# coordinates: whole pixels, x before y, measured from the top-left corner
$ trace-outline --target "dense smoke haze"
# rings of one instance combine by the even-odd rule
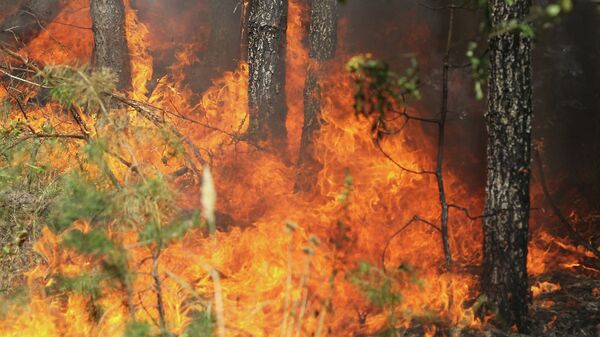
[[[566,15],[558,22],[538,35],[534,52],[535,128],[534,139],[543,139],[548,171],[562,182],[561,187],[570,200],[574,192],[578,201],[600,210],[599,186],[600,180],[596,173],[600,167],[599,151],[600,147],[600,69],[595,61],[600,55],[600,28],[595,7],[591,2],[581,1],[572,13]],[[344,61],[356,54],[368,52],[389,63],[393,69],[400,71],[409,64],[409,56],[414,55],[419,61],[423,78],[423,100],[414,103],[433,114],[438,114],[441,88],[441,67],[447,27],[447,17],[437,2],[423,3],[417,1],[351,0],[339,6],[340,36],[336,60]],[[210,85],[211,80],[227,70],[233,70],[244,53],[240,49],[240,2],[233,0],[220,1],[162,0],[133,0],[131,5],[139,11],[140,20],[148,24],[153,41],[150,45],[154,59],[157,78],[168,72],[167,66],[173,63],[177,49],[189,43],[196,43],[198,61],[186,69],[186,83],[199,94]],[[484,102],[475,100],[469,67],[460,67],[452,71],[448,147],[448,163],[451,170],[464,173],[465,183],[470,185],[474,193],[483,193],[485,145]],[[451,52],[453,65],[468,64],[466,53],[468,42],[479,39],[479,16],[471,10],[460,10],[456,22],[457,37]]]

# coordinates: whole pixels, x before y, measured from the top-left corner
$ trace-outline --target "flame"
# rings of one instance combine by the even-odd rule
[[[412,268],[413,281],[396,283],[403,300],[393,309],[396,327],[409,327],[423,317],[457,327],[482,327],[471,305],[478,292],[477,276],[468,267],[481,264],[481,224],[456,212],[450,221],[450,243],[457,262],[453,272],[444,272],[440,233],[426,224],[416,222],[401,232],[397,231],[416,216],[436,222],[440,213],[435,179],[427,175],[413,175],[400,170],[373,146],[368,123],[354,116],[352,109],[353,84],[344,71],[343,58],[333,61],[323,81],[323,125],[315,140],[315,157],[322,165],[313,194],[294,193],[295,168],[273,154],[231,136],[243,134],[248,126],[247,89],[248,67],[245,63],[213,80],[213,85],[200,96],[185,84],[187,67],[197,64],[203,47],[198,41],[169,43],[152,33],[127,3],[126,27],[132,66],[132,98],[155,105],[180,118],[168,119],[210,159],[218,197],[217,210],[231,218],[217,225],[234,229],[216,232],[216,245],[200,230],[192,230],[183,239],[165,248],[158,260],[168,329],[180,335],[190,322],[190,313],[200,306],[189,297],[213,298],[220,291],[228,336],[307,336],[325,329],[332,336],[348,336],[357,331],[373,333],[387,324],[387,311],[368,302],[348,277],[361,260],[389,270]],[[0,320],[0,336],[120,336],[129,317],[125,288],[107,284],[104,296],[94,302],[84,295],[48,292],[54,283],[52,274],[75,275],[95,269],[99,262],[61,247],[63,237],[45,229],[35,248],[44,261],[26,274],[31,300],[27,306],[16,308]],[[87,0],[69,1],[57,19],[22,51],[39,62],[86,63],[91,55],[92,32],[67,25],[90,26]],[[299,1],[291,1],[289,9],[286,94],[288,101],[289,152],[297,154],[303,118],[303,88],[308,57],[302,41],[306,11]],[[133,265],[139,266],[133,294],[138,320],[156,321],[157,310],[148,248],[134,246],[138,235],[113,224],[110,233],[116,241],[132,245],[128,253]],[[528,263],[531,276],[539,276],[553,268],[577,263],[582,251],[540,230],[532,241]],[[405,167],[427,168],[433,148],[426,130],[415,127],[402,136],[384,140],[383,147]],[[160,140],[153,135],[124,134],[139,160],[169,175],[185,164],[178,157],[166,155]],[[481,209],[481,202],[462,184],[458,174],[449,171],[445,177],[450,200],[459,200],[469,209]],[[160,54],[175,45],[174,62],[152,91],[148,91],[149,82],[155,77],[153,54]],[[201,205],[196,187],[183,187],[182,204],[192,208]],[[341,203],[338,198],[344,187],[345,167],[352,177],[352,190],[346,203]],[[55,118],[50,106],[39,108],[36,128]],[[559,289],[560,285],[544,282],[532,285],[534,296]],[[60,153],[45,153],[43,157],[56,158],[77,152],[74,144]],[[146,127],[149,123],[130,110],[131,125]],[[66,171],[69,167],[68,160],[49,160],[53,166]],[[130,173],[115,161],[110,164],[121,178]],[[433,324],[424,328],[426,336],[434,336],[439,329]],[[78,223],[74,227],[89,232],[90,224]],[[578,254],[558,254],[556,246]],[[214,269],[220,274],[219,287],[215,287]],[[299,224],[284,226],[290,219]],[[65,130],[75,129],[67,121]]]
[[[542,294],[546,293],[555,292],[561,289],[561,285],[545,281],[542,282],[537,282],[536,284],[532,285],[531,289],[534,297],[537,297]]]

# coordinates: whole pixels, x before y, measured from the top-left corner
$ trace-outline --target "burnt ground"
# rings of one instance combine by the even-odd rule
[[[545,282],[560,285],[560,289],[546,291],[536,297],[530,307],[530,334],[507,333],[490,327],[483,331],[468,329],[459,329],[441,326],[437,330],[435,337],[523,337],[527,336],[540,337],[600,337],[600,270],[583,265],[573,272],[563,271],[555,272],[532,279],[530,283]],[[423,329],[418,327],[404,333],[401,337],[425,337]]]

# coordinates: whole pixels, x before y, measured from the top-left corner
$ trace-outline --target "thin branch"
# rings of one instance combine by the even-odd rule
[[[11,78],[37,87],[48,89],[51,87],[44,86],[37,83],[33,82],[30,81],[17,76],[15,76],[1,69],[0,68],[0,73],[2,73]]]
[[[386,271],[385,262],[385,258],[390,245],[393,239],[396,237],[409,227],[416,222],[421,222],[428,225],[437,231],[441,233],[441,229],[439,228],[433,223],[417,215],[415,215],[402,227],[391,236],[387,240],[381,257],[382,261],[382,268],[384,272]]]
[[[149,121],[158,126],[165,126],[191,148],[195,157],[201,165],[205,165],[206,161],[202,157],[200,150],[189,138],[184,135],[175,127],[173,125],[154,113],[149,107],[144,104],[116,94],[110,93],[105,93],[110,97],[133,108]],[[198,168],[191,161],[192,169],[199,178],[200,175]]]
[[[32,70],[37,73],[41,73],[41,69],[29,61],[28,58],[12,50],[5,44],[1,42],[0,43],[0,51],[1,51],[18,60],[23,64],[28,67]]]
[[[167,329],[165,315],[165,310],[163,301],[162,288],[159,271],[158,261],[160,253],[160,247],[155,247],[152,256],[152,277],[154,281],[154,285],[156,296],[157,305],[156,305],[159,317],[159,325],[161,332],[161,336],[167,336]]]
[[[388,153],[383,149],[381,145],[380,140],[376,139],[374,143],[377,149],[389,160],[395,165],[402,170],[412,174],[423,175],[435,175],[435,171],[419,171],[411,169],[408,168],[399,163]]]
[[[575,228],[570,222],[564,215],[554,201],[549,191],[546,181],[540,154],[539,150],[536,148],[534,148],[533,153],[537,168],[540,176],[540,180],[545,198],[552,209],[555,216],[558,217],[561,222],[571,235],[579,242],[588,250],[600,259],[600,251],[595,247],[587,240],[577,232]]]
[[[55,134],[37,133],[33,133],[23,137],[19,139],[15,142],[6,147],[1,151],[3,154],[19,145],[24,142],[31,139],[42,138],[53,138],[64,139],[69,138],[73,139],[86,140],[85,136],[77,134]]]

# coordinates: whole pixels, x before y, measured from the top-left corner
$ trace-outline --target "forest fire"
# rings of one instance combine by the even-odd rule
[[[82,66],[90,62],[94,44],[89,0],[68,0],[38,35],[19,49],[2,48],[2,73],[26,69],[0,89],[0,96],[11,105],[1,125],[21,127],[20,136],[75,135],[45,149],[41,140],[33,160],[29,149],[11,155],[16,162],[54,172],[53,180],[81,169],[87,179],[109,176],[90,190],[116,188],[93,200],[98,205],[112,197],[115,204],[78,218],[60,232],[46,225],[33,245],[36,258],[24,278],[25,300],[6,301],[6,307],[0,306],[0,336],[286,336],[371,336],[376,335],[453,336],[485,330],[495,317],[486,308],[486,298],[479,292],[482,258],[482,191],[476,191],[463,180],[468,174],[452,167],[443,173],[452,265],[447,269],[442,232],[437,175],[418,171],[435,171],[436,130],[407,118],[388,122],[403,132],[374,141],[372,123],[354,110],[356,84],[345,66],[354,54],[345,46],[348,18],[338,17],[336,57],[321,61],[310,54],[306,39],[310,8],[306,1],[289,1],[285,47],[285,104],[287,109],[285,150],[270,146],[266,140],[250,137],[252,123],[248,82],[252,71],[245,57],[238,55],[237,64],[209,77],[204,67],[209,50],[210,21],[198,23],[191,13],[208,18],[213,14],[207,1],[199,1],[182,14],[181,24],[161,23],[169,1],[125,1],[125,27],[131,67],[131,87],[109,94],[118,104],[91,103],[99,113],[87,113],[84,106],[61,104],[57,90],[50,88],[52,75],[33,77],[42,82],[28,83],[33,67],[59,72],[56,77],[67,77],[59,65]],[[561,273],[597,277],[600,272],[593,252],[558,230],[560,223],[544,205],[545,194],[541,187],[531,186],[531,224],[527,260],[531,296],[543,306],[552,307],[554,300],[547,295],[565,290],[558,281],[543,277]],[[305,115],[307,68],[318,74],[321,123],[312,140],[313,162],[299,166]],[[406,116],[430,116],[425,103],[416,102],[406,107]],[[297,188],[304,171],[310,171],[311,188]],[[247,3],[243,0],[234,13],[239,16]],[[196,72],[207,85],[193,83]],[[210,212],[212,199],[216,197],[216,210]],[[100,156],[94,146],[104,142]],[[582,229],[594,235],[591,225]],[[156,193],[157,197],[145,197],[143,193]]]

